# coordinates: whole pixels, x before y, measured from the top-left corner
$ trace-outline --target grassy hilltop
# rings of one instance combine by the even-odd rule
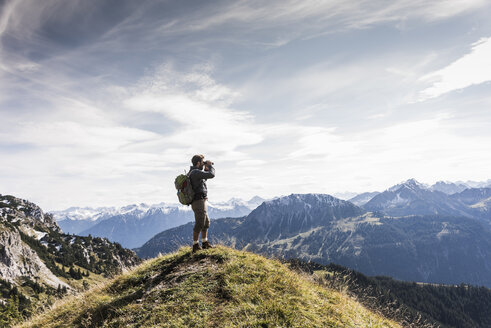
[[[131,272],[119,276],[101,286],[92,289],[82,294],[61,300],[50,310],[23,324],[19,327],[204,327],[400,327],[398,324],[368,310],[355,300],[341,292],[324,288],[307,277],[291,270],[283,264],[251,253],[220,247],[192,254],[188,246],[175,253],[148,260]]]

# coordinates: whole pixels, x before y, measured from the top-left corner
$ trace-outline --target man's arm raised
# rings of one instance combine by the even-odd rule
[[[210,179],[215,177],[215,170],[212,165],[210,161],[206,161],[208,162],[205,162],[205,171],[196,170],[196,172],[194,173],[198,178],[203,179]]]

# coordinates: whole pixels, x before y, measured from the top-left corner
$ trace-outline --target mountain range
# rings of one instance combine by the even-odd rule
[[[456,182],[443,181],[439,181],[431,185],[420,183],[414,179],[410,179],[407,181],[414,181],[418,184],[420,188],[425,189],[432,191],[439,191],[448,195],[450,195],[464,191],[465,189],[482,188],[491,188],[491,179],[481,182],[470,181],[464,182],[460,181]],[[380,192],[376,191],[372,192],[365,192],[356,195],[350,198],[338,197],[339,198],[348,200],[352,202],[356,205],[361,206],[365,204]],[[393,189],[405,183],[403,182],[388,189]]]
[[[420,326],[429,327],[431,322],[443,327],[488,327],[490,316],[479,312],[487,308],[491,294],[487,288],[467,286],[461,283],[491,287],[491,189],[486,183],[477,185],[441,183],[430,186],[411,179],[383,191],[361,194],[347,201],[324,194],[293,194],[265,201],[256,197],[247,202],[235,199],[219,204],[210,204],[211,225],[209,238],[211,242],[269,256],[292,260],[315,275],[310,278],[332,287],[351,291],[370,310],[375,299],[377,304],[374,310],[400,322],[412,323],[419,317],[429,321]],[[113,237],[126,235],[129,242],[137,243],[131,237],[154,227],[148,241],[135,250],[140,257],[153,257],[161,253],[168,253],[190,244],[193,216],[189,208],[171,204],[131,205],[120,208],[73,208],[53,214],[44,212],[36,204],[11,196],[0,196],[0,326],[26,318],[67,294],[77,293],[126,271],[141,261],[134,252],[97,235],[98,231]],[[258,258],[220,248],[201,254],[190,255],[188,246],[177,255],[156,259],[154,271],[146,264],[132,274],[119,278],[110,286],[125,287],[105,294],[97,287],[88,295],[96,300],[92,309],[68,300],[66,311],[81,309],[73,324],[98,326],[107,319],[116,322],[140,320],[141,316],[119,318],[118,311],[135,308],[158,296],[159,302],[166,302],[174,289],[182,298],[188,292],[186,278],[208,277],[231,258],[234,269],[220,272],[208,286],[217,286],[215,297],[223,297],[224,303],[234,295],[226,292],[230,272],[240,272],[235,277],[245,281],[253,279],[258,271],[251,266]],[[55,214],[61,222],[82,224],[89,233],[85,236],[63,233],[55,219]],[[382,277],[369,278],[351,271],[352,268],[368,275],[390,276],[396,279],[421,283],[406,283]],[[54,312],[65,325],[72,319],[63,317],[63,312]],[[181,315],[191,315],[183,308],[179,308]],[[205,271],[192,271],[204,265]],[[51,323],[52,313],[44,317]],[[399,316],[401,311],[412,314]],[[351,269],[339,268],[338,263]],[[159,279],[165,282],[160,289]],[[216,255],[216,263],[209,260]],[[436,283],[450,286],[432,286]]]
[[[424,215],[436,215],[459,216],[479,219],[491,226],[491,188],[467,188],[460,192],[448,194],[422,184],[413,179],[410,179],[405,182],[394,186],[383,192],[377,194],[362,206],[366,210],[374,212],[378,211],[391,216]]]
[[[67,233],[73,233],[84,236],[88,235],[108,238],[110,240],[119,243],[125,247],[130,248],[139,247],[157,233],[195,220],[190,206],[163,203],[152,205],[142,203],[116,208],[112,207],[92,208],[85,208],[73,207],[63,211],[52,212],[62,230]],[[265,200],[257,196],[247,201],[233,198],[226,202],[218,203],[208,202],[208,214],[210,218],[233,217],[240,217],[248,214]]]
[[[424,282],[454,284],[467,283],[491,287],[491,236],[488,200],[489,188],[467,189],[460,193],[451,195],[438,191],[433,191],[411,179],[374,196],[363,208],[328,195],[316,194],[294,194],[265,202],[248,215],[241,218],[226,218],[213,220],[210,229],[210,238],[212,242],[269,255],[287,258],[298,258],[323,264],[337,263],[370,275],[384,275],[403,280]],[[188,245],[191,228],[189,224],[165,231],[156,235],[136,251],[139,256],[150,257],[173,251],[182,245]],[[480,211],[476,211],[476,204],[480,204]]]
[[[58,224],[65,233],[72,233],[84,236],[95,236],[107,238],[128,248],[135,248],[141,246],[157,233],[193,221],[193,214],[190,207],[176,204],[167,204],[163,203],[151,205],[142,203],[129,205],[118,208],[114,207],[84,208],[72,207],[65,210],[52,212]],[[475,190],[471,186],[481,187],[491,185],[491,180],[483,182],[446,182],[440,181],[430,186],[419,183],[413,179],[407,181],[394,186],[383,192],[366,192],[353,197],[349,201],[370,211],[380,211],[388,215],[395,216],[415,214],[430,215],[438,214],[459,215],[470,217],[479,217],[486,220],[490,213],[489,200],[481,199],[473,204],[460,202],[455,195],[466,189]],[[247,201],[233,198],[226,202],[218,203],[209,202],[208,209],[210,218],[240,217],[247,215],[265,200],[257,196]]]
[[[413,179],[411,179],[403,183],[394,186],[375,196],[362,207],[370,211],[380,211],[392,216],[418,215],[433,214],[467,216],[471,216],[464,205],[442,192],[438,191],[433,191]]]

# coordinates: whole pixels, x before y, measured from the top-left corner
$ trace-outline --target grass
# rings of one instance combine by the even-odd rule
[[[251,253],[220,247],[192,254],[188,246],[175,253],[146,261],[134,270],[119,276],[82,294],[61,300],[50,310],[18,327],[293,327],[399,327],[398,324],[368,310],[354,299],[339,291],[326,289],[303,275],[292,271],[278,261],[268,259]]]
[[[98,285],[108,280],[101,274],[97,274],[75,264],[73,264],[74,271],[80,269],[82,273],[89,273],[88,277],[83,276],[83,278],[79,280],[71,278],[68,279],[64,277],[58,277],[58,278],[72,287],[79,291],[84,291],[83,282],[85,281],[91,286]],[[63,268],[62,264],[55,262],[56,266],[61,269]],[[69,268],[65,267],[65,271],[68,271]]]

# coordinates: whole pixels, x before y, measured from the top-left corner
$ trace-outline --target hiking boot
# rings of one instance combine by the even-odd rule
[[[207,241],[206,241],[202,243],[202,249],[206,249],[215,248]]]
[[[202,249],[200,245],[198,244],[194,244],[193,246],[192,253],[194,253]]]

